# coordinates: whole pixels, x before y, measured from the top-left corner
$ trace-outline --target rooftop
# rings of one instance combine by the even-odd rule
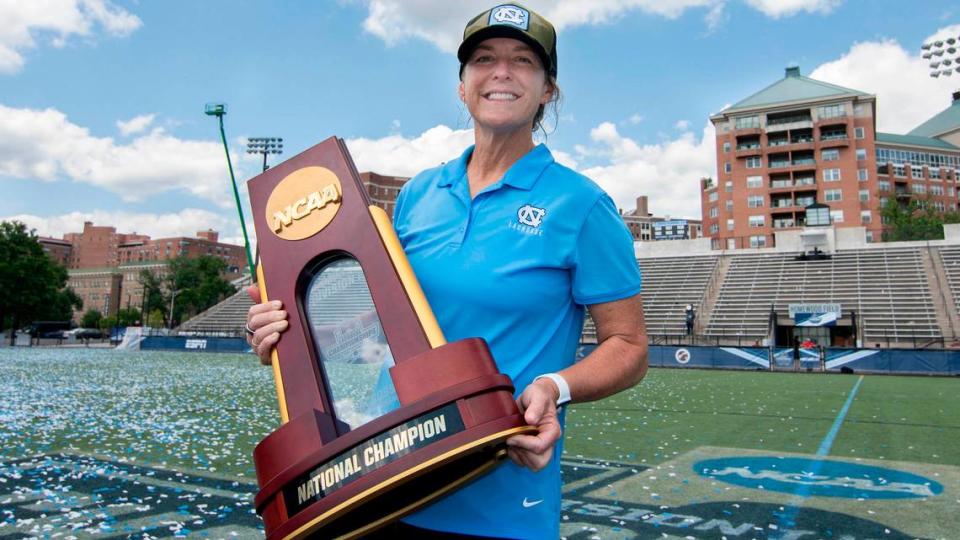
[[[953,93],[953,100],[950,106],[912,130],[907,134],[928,137],[935,137],[956,130],[960,130],[960,92]]]
[[[955,151],[960,151],[960,148],[943,140],[931,137],[908,134],[904,135],[876,132],[876,141],[879,145],[884,143],[908,146],[915,146]]]
[[[809,78],[801,75],[799,67],[786,67],[784,78],[774,83],[754,94],[721,111],[721,114],[788,103],[821,99],[829,97],[856,97],[872,97],[870,94]]]

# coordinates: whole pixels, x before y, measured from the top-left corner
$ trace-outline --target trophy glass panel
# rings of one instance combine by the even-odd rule
[[[366,282],[362,268],[355,259],[343,257],[324,264],[313,276],[306,290],[305,307],[314,342],[333,404],[334,416],[353,429],[399,407],[399,401],[388,370],[395,364]]]

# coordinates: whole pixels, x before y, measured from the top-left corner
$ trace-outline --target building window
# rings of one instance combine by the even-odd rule
[[[730,162],[726,162],[724,165],[724,172],[727,173],[731,173],[732,169],[731,163]]]
[[[843,210],[830,210],[830,216],[832,223],[844,223],[844,215]]]
[[[918,183],[914,183],[911,188],[913,193],[918,194],[926,194],[926,187],[924,184]]]
[[[714,202],[718,200],[718,194],[715,190],[709,194],[708,199],[710,202]]]
[[[734,219],[727,219],[726,222],[726,227],[728,231],[733,231],[734,229],[735,224]]]
[[[754,236],[750,236],[750,248],[762,248],[766,246],[766,235],[756,235]]]
[[[714,223],[710,225],[710,233],[713,234],[717,234],[719,230],[719,229],[718,225]]]
[[[937,167],[933,167],[935,168],[929,168],[928,171],[929,178],[939,180],[941,177],[941,172],[939,168]]]
[[[826,202],[834,202],[842,200],[842,190],[838,189],[832,189],[828,190],[825,190],[824,194]]]
[[[872,243],[874,242],[874,238],[873,231],[866,231],[865,237],[867,243]]]
[[[880,208],[884,208],[887,204],[889,199],[886,197],[881,197],[879,198]]]
[[[723,152],[725,153],[729,153],[731,148],[731,143],[729,142],[724,142],[723,145]]]
[[[737,117],[735,120],[735,128],[738,129],[760,128],[759,120],[759,116],[745,116],[743,117]]]
[[[731,200],[726,200],[725,203],[725,207],[726,211],[731,212],[732,212],[733,208],[733,201]]]
[[[821,159],[824,161],[835,161],[839,160],[839,150],[835,149],[825,149],[827,150],[822,150],[821,155]]]
[[[931,194],[935,196],[943,196],[944,192],[943,187],[939,185],[931,185],[930,190]]]
[[[868,169],[859,169],[858,172],[858,180],[862,182],[868,181],[869,179]]]
[[[749,227],[754,228],[760,228],[765,226],[765,218],[762,214],[758,216],[749,216],[749,222],[748,220]]]
[[[823,169],[823,178],[825,182],[837,181],[841,180],[841,170],[838,168],[833,168],[829,169]]]
[[[894,176],[901,177],[905,177],[905,167],[902,165],[896,165],[896,163],[893,167],[894,171]]]
[[[731,181],[726,181],[725,184],[725,192],[729,192],[728,193],[733,191],[733,182]]]
[[[865,137],[865,129],[862,127],[855,127],[855,138],[858,139],[864,139]]]
[[[870,224],[872,221],[871,212],[868,210],[863,210],[865,211],[861,211],[861,223],[864,224]]]
[[[845,110],[843,104],[837,104],[833,105],[830,105],[818,107],[818,119],[833,118],[845,116]]]
[[[747,188],[758,188],[762,187],[763,183],[763,176],[747,176]]]
[[[890,182],[886,180],[883,180],[879,181],[878,186],[880,191],[890,191],[891,187]]]
[[[869,200],[869,190],[859,190],[859,199],[861,202],[865,202]]]
[[[712,218],[717,218],[718,216],[718,207],[714,206],[710,208],[709,213],[709,217]]]
[[[746,168],[750,169],[761,168],[762,166],[762,158],[758,156],[753,156],[746,159]]]
[[[862,161],[867,159],[866,149],[857,149],[856,152],[856,158],[858,161]]]
[[[748,197],[748,207],[753,208],[764,207],[764,195],[753,195]]]
[[[922,179],[923,175],[922,168],[918,166],[912,166],[911,169],[911,177],[914,179]]]

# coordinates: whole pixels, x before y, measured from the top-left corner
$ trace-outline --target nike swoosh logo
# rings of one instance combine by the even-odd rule
[[[543,499],[532,501],[528,501],[526,497],[525,497],[522,503],[523,507],[525,508],[529,508],[537,505],[543,502]]]

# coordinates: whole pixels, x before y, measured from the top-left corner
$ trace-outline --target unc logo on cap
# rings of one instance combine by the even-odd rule
[[[527,30],[529,23],[529,11],[514,5],[504,5],[496,7],[492,10],[488,24],[493,25],[497,24],[504,25],[510,25],[515,26],[523,30]]]
[[[518,220],[521,224],[533,227],[538,227],[541,223],[542,219],[546,212],[545,209],[537,208],[527,204],[520,208],[517,214]]]

